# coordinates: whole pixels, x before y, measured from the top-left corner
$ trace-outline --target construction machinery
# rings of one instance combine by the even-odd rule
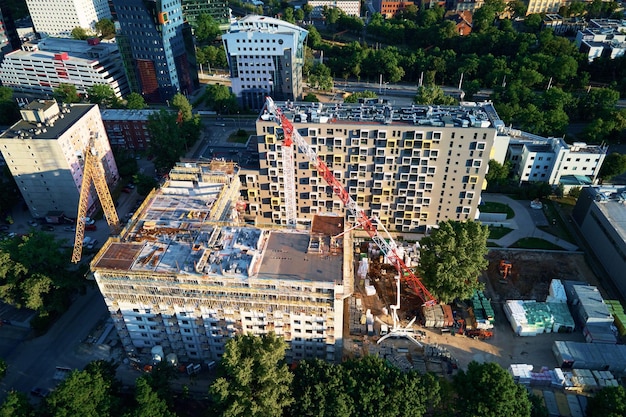
[[[81,185],[76,224],[75,241],[72,256],[72,262],[77,263],[81,261],[87,215],[91,185],[93,183],[106,218],[107,222],[113,233],[118,233],[120,229],[120,224],[113,200],[109,191],[104,170],[101,163],[101,159],[96,148],[97,133],[90,136],[88,145],[84,152],[83,178]]]
[[[499,272],[502,279],[502,280],[506,281],[507,277],[509,276],[511,272],[512,264],[510,261],[506,260],[500,260],[499,267]]]
[[[410,268],[406,265],[397,252],[397,244],[383,225],[375,219],[370,219],[363,210],[349,194],[339,180],[334,176],[333,172],[324,161],[320,159],[316,152],[294,128],[291,122],[276,105],[271,97],[267,97],[265,107],[261,115],[262,120],[275,120],[282,130],[277,130],[278,135],[283,134],[282,145],[285,198],[287,223],[294,226],[296,221],[295,192],[295,170],[293,145],[295,144],[298,150],[306,156],[310,164],[317,170],[318,176],[322,177],[341,201],[350,215],[354,217],[356,225],[363,229],[376,244],[398,272],[398,280],[402,279],[407,282],[412,291],[422,300],[425,305],[435,305],[437,301]],[[399,303],[389,307],[393,310],[394,325],[395,331],[402,331],[396,324],[397,318],[396,311],[399,307]],[[385,232],[385,236],[381,235],[379,228]]]

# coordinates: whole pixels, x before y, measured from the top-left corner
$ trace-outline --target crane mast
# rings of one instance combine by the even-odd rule
[[[364,211],[349,194],[341,183],[334,175],[332,171],[324,161],[320,159],[316,152],[294,128],[291,122],[276,105],[271,97],[266,97],[265,113],[260,116],[264,120],[269,120],[273,117],[276,122],[282,127],[284,136],[283,144],[283,162],[285,158],[285,148],[291,149],[291,164],[287,166],[284,162],[283,171],[286,177],[284,181],[286,185],[285,194],[287,202],[288,189],[287,185],[288,181],[293,185],[295,198],[295,186],[293,156],[292,144],[296,145],[299,151],[305,155],[309,161],[316,169],[318,173],[332,189],[335,195],[339,198],[346,209],[355,219],[355,221],[370,237],[394,266],[403,280],[405,280],[416,295],[421,298],[425,305],[434,305],[437,301],[421,281],[405,263],[397,253],[397,245],[389,233],[380,222],[371,220]],[[376,224],[385,232],[384,238],[380,233]],[[292,175],[288,175],[289,170]]]
[[[115,206],[107,185],[106,176],[95,146],[95,141],[97,134],[91,134],[88,146],[84,153],[84,158],[83,177],[81,185],[76,224],[75,241],[72,256],[72,262],[77,263],[81,260],[85,229],[86,217],[89,201],[89,192],[93,181],[93,183],[100,201],[108,224],[113,232],[118,232],[120,227],[119,218],[116,211]]]

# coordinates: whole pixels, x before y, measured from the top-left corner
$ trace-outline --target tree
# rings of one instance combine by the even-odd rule
[[[498,364],[493,362],[480,364],[474,361],[468,365],[467,371],[460,370],[454,379],[454,388],[458,397],[455,403],[460,416],[475,417],[473,416],[492,417],[510,416],[515,417],[531,417],[531,404],[526,389],[515,382],[510,374]]]
[[[214,84],[210,84],[206,86],[202,99],[207,106],[219,114],[232,114],[238,112],[239,108],[236,97],[227,86]]]
[[[626,390],[621,385],[616,387],[604,387],[594,396],[589,398],[587,409],[587,417],[621,417],[626,415]]]
[[[135,400],[137,404],[133,411],[125,414],[124,417],[174,417],[177,415],[169,410],[166,402],[158,396],[158,395],[152,388],[144,377],[141,377],[136,380],[135,389]]]
[[[117,408],[118,402],[116,398],[112,395],[114,387],[111,384],[111,380],[98,369],[86,370],[82,371],[73,371],[68,376],[46,399],[46,408],[49,414],[54,417],[76,416],[95,417],[110,415],[119,415]]]
[[[140,110],[146,108],[146,103],[144,99],[140,94],[135,92],[131,92],[130,94],[126,96],[126,108],[129,109],[136,109]]]
[[[366,91],[352,93],[343,101],[346,103],[358,103],[360,98],[376,98],[378,97],[376,93],[375,92],[370,90],[366,90]]]
[[[20,115],[19,108],[13,96],[13,91],[10,87],[0,86],[0,125],[11,125],[20,119]]]
[[[221,31],[219,27],[219,23],[210,15],[205,13],[201,13],[197,18],[195,22],[195,29],[194,33],[198,42],[207,44],[212,43],[221,35]]]
[[[333,81],[330,70],[325,64],[317,63],[313,67],[307,81],[311,87],[325,91],[331,90],[333,87]]]
[[[295,22],[294,14],[294,10],[292,7],[288,7],[284,9],[284,13],[282,19],[283,20],[290,23],[294,24]]]
[[[167,110],[163,109],[156,113],[149,115],[148,119],[147,128],[150,133],[151,138],[150,145],[150,151],[155,157],[154,162],[157,170],[168,170],[185,154],[186,144],[184,139],[180,135],[180,128],[177,122],[177,114]]]
[[[294,17],[296,21],[303,21],[305,17],[305,13],[303,9],[301,8],[297,8],[294,13]]]
[[[60,83],[59,86],[53,89],[53,97],[58,101],[69,104],[74,103],[80,103],[81,99],[77,92],[76,86],[72,84]]]
[[[0,406],[0,417],[35,417],[36,415],[35,411],[28,398],[24,393],[16,391],[10,391],[5,400]]]
[[[441,87],[434,85],[424,86],[418,88],[418,92],[414,99],[415,104],[432,105],[453,105],[457,101],[451,96],[446,95]]]
[[[342,12],[342,10],[336,7],[332,6],[324,6],[322,12],[322,14],[327,24],[332,25],[334,25],[338,20]]]
[[[103,108],[110,107],[119,106],[119,100],[115,94],[114,90],[110,86],[106,84],[96,84],[86,89],[88,100],[89,98],[90,103],[97,104]]]
[[[605,157],[599,174],[605,181],[609,181],[613,177],[621,174],[626,171],[626,156],[618,153],[614,152]]]
[[[0,359],[0,380],[6,376],[6,374],[8,366],[5,360],[1,358]]]
[[[111,37],[116,34],[115,33],[115,26],[112,20],[107,18],[102,18],[104,19],[99,20],[95,25],[96,30],[100,33],[103,38],[107,38]]]
[[[146,175],[141,173],[136,173],[133,177],[134,182],[136,185],[138,194],[144,196],[148,195],[150,192],[158,186],[158,182],[151,176]]]
[[[475,291],[482,287],[478,280],[479,275],[487,267],[488,262],[485,258],[487,247],[488,227],[473,221],[461,222],[449,220],[440,223],[438,228],[434,229],[430,235],[425,237],[420,241],[421,252],[419,271],[423,279],[424,284],[430,291],[436,299],[443,303],[449,303],[456,299],[469,299]]]
[[[71,31],[71,35],[73,39],[81,40],[85,40],[89,38],[89,36],[84,28],[80,27],[76,27]]]
[[[271,333],[259,337],[249,334],[237,336],[226,343],[224,354],[219,368],[221,376],[212,384],[209,391],[218,409],[222,411],[224,417],[244,416],[255,417],[263,417],[282,416],[283,410],[295,401],[291,395],[291,384],[293,377],[284,361],[285,350],[287,346],[284,340]]]
[[[171,102],[172,106],[178,110],[182,116],[182,121],[187,121],[191,120],[193,116],[192,111],[192,107],[188,100],[182,93],[177,93],[172,97]]]
[[[488,183],[488,187],[494,187],[506,184],[510,171],[510,163],[511,162],[507,161],[503,164],[498,163],[496,160],[489,160],[489,168],[485,178]]]
[[[306,102],[318,102],[320,101],[318,97],[313,93],[307,93],[303,100]]]

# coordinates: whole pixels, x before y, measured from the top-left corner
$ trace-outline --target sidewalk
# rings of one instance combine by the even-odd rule
[[[515,216],[507,221],[514,230],[499,239],[490,241],[504,248],[509,247],[522,238],[530,237],[542,239],[561,247],[565,250],[570,251],[575,251],[580,250],[579,247],[558,237],[537,228],[536,224],[529,211],[529,206],[530,202],[525,200],[518,201],[501,194],[496,194],[482,193],[483,200],[487,202],[495,202],[508,205],[515,212]]]

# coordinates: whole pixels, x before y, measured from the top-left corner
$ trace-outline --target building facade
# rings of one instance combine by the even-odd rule
[[[47,38],[38,42],[24,44],[22,48],[6,55],[5,59],[0,65],[0,81],[4,85],[12,88],[16,91],[38,95],[51,95],[54,89],[61,84],[70,84],[76,87],[78,94],[85,94],[88,88],[100,84],[109,85],[119,99],[130,92],[128,83],[117,44],[107,43],[100,43],[97,38],[86,41],[54,38]]]
[[[130,150],[143,151],[148,149],[150,142],[151,136],[147,126],[150,115],[158,113],[160,111],[147,109],[139,110],[113,109],[107,109],[102,111],[102,118],[110,144],[114,148],[118,148]]]
[[[182,0],[182,5],[184,18],[188,21],[191,26],[195,28],[196,20],[201,14],[206,14],[210,16],[220,24],[227,24],[230,20],[230,12],[228,2],[224,0]]]
[[[589,63],[596,58],[604,56],[613,59],[624,55],[626,51],[626,21],[622,20],[602,19],[591,19],[587,28],[578,31],[576,35],[576,43],[580,51],[587,55]]]
[[[177,93],[190,94],[199,86],[194,44],[190,25],[184,21],[181,0],[173,0],[169,2],[158,0],[112,0],[121,27],[116,36],[130,82],[132,90],[140,93],[148,102],[165,102]]]
[[[387,229],[403,232],[425,231],[445,220],[472,220],[477,218],[481,191],[486,185],[484,180],[490,158],[503,162],[508,136],[500,136],[497,127],[501,123],[490,102],[471,107],[439,108],[416,106],[394,109],[382,104],[332,105],[327,108],[319,104],[282,105],[282,109],[303,138],[312,146],[353,198],[370,217],[376,217]],[[283,175],[281,133],[274,122],[261,117],[257,123],[257,137],[261,171],[242,174],[243,194],[249,205],[248,210],[258,223],[287,224],[286,213],[285,179]],[[295,153],[296,207],[298,222],[308,223],[314,215],[329,213],[342,216],[345,208],[325,182],[310,165],[305,154]]]
[[[613,285],[620,293],[622,297],[626,297],[626,277],[624,273],[626,266],[626,190],[623,186],[619,187],[603,187],[584,187],[572,213],[575,224],[584,238],[592,252],[602,265]]]
[[[21,42],[13,19],[6,0],[0,0],[0,62],[1,62],[5,54],[20,48]]]
[[[80,189],[82,182],[84,153],[87,148],[92,135],[96,137],[95,146],[101,159],[108,185],[114,184],[120,179],[97,105],[87,104],[59,105],[53,100],[37,100],[21,110],[22,119],[0,135],[0,148],[3,157],[33,217],[42,218],[50,211],[61,211],[70,216],[77,212]],[[89,213],[94,212],[97,198],[93,189],[89,204]]]
[[[130,355],[145,356],[158,346],[167,354],[175,354],[182,361],[205,363],[221,358],[226,342],[235,335],[249,333],[259,335],[273,331],[288,343],[287,360],[291,362],[307,358],[319,358],[333,361],[341,358],[344,299],[350,295],[347,289],[352,288],[351,243],[346,237],[347,256],[342,248],[330,254],[330,237],[341,229],[335,219],[327,223],[321,217],[309,232],[283,231],[238,225],[231,208],[239,197],[238,175],[234,164],[217,161],[201,163],[189,161],[177,164],[169,174],[169,181],[149,196],[117,239],[107,241],[90,265],[124,347]],[[233,222],[231,226],[219,224],[215,221]],[[343,271],[344,263],[348,265],[347,273]]]
[[[410,5],[415,5],[414,1],[396,0],[381,0],[372,2],[374,9],[387,19],[393,18],[397,13],[405,8]]]
[[[251,109],[261,109],[265,102],[265,98],[268,94],[279,100],[296,100],[302,95],[303,85],[304,48],[308,32],[302,28],[278,19],[254,15],[248,15],[230,26],[229,32],[222,36],[229,66],[232,90],[243,107]]]
[[[74,28],[79,27],[87,30],[94,31],[96,22],[104,18],[111,18],[111,12],[107,0],[74,0],[60,1],[38,0],[25,0],[36,32],[42,37],[71,37],[71,32]]]
[[[323,13],[324,7],[332,8],[337,8],[344,12],[347,15],[356,17],[360,16],[361,5],[360,1],[350,0],[313,0],[306,3],[312,7],[310,15],[310,19],[323,19]]]

